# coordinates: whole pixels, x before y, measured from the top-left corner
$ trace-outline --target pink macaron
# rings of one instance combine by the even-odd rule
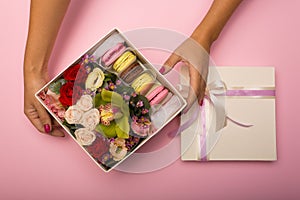
[[[150,92],[150,93],[146,95],[146,97],[149,101],[151,106],[155,105],[160,103],[165,99],[169,92],[168,89],[161,85],[158,86],[151,91]]]
[[[126,47],[123,42],[121,42],[119,43],[110,49],[106,52],[104,54],[101,59],[101,64],[105,67],[107,67],[113,63],[117,58],[121,56],[124,51],[125,51]]]

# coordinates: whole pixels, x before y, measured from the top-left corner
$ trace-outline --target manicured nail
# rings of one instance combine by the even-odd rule
[[[45,124],[44,127],[44,129],[46,133],[50,133],[50,125],[49,124]]]
[[[165,67],[163,67],[158,71],[162,74],[165,72]]]
[[[202,99],[200,103],[200,106],[203,106],[204,100]]]

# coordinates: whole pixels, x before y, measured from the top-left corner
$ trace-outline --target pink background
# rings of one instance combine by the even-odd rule
[[[106,174],[99,169],[85,154],[69,136],[63,139],[40,135],[23,115],[23,85],[22,68],[23,56],[27,32],[29,8],[30,0],[0,1],[1,13],[1,47],[0,51],[2,67],[0,83],[1,100],[0,177],[0,199],[7,199],[151,199],[155,198],[184,199],[300,199],[299,187],[300,181],[300,155],[300,133],[298,129],[300,108],[298,98],[299,72],[300,16],[299,12],[300,1],[296,0],[245,0],[226,27],[213,48],[211,54],[217,65],[248,66],[272,66],[276,67],[277,89],[277,128],[278,162],[217,162],[203,163],[178,161],[161,170],[143,174],[129,174],[116,171]],[[50,64],[53,68],[51,72],[52,77],[115,26],[124,31],[145,27],[157,27],[170,29],[189,35],[195,26],[199,23],[210,6],[211,0],[191,1],[163,1],[159,0],[143,1],[98,1],[94,0],[84,1],[74,0],[71,5],[66,16],[52,56]]]

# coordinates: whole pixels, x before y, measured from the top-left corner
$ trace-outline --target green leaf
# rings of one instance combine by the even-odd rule
[[[75,124],[69,124],[65,119],[62,124],[68,128],[70,132],[73,136],[73,137],[77,138],[76,137],[74,133],[79,127],[80,129],[80,126]]]
[[[101,96],[103,100],[104,101],[108,103],[110,103],[114,106],[116,106],[120,108],[121,108],[123,103],[124,103],[124,101],[121,95],[115,92],[104,89],[101,92]]]
[[[107,102],[111,102],[112,95],[112,91],[109,91],[105,89],[102,89],[101,93],[101,97],[103,101]]]
[[[129,134],[130,128],[128,120],[128,117],[124,116],[124,117],[115,120],[116,122],[116,128],[115,126],[116,133],[118,137],[118,138],[122,138],[126,139],[129,138]]]
[[[133,95],[130,99],[130,102],[134,103],[132,105],[131,103],[129,104],[130,114],[131,116],[135,116],[139,117],[143,116],[149,118],[150,118],[149,113],[143,114],[142,113],[142,109],[146,109],[150,110],[151,107],[149,102],[147,98],[145,96],[141,95],[136,95],[134,98]],[[137,101],[141,101],[143,102],[143,106],[141,107],[136,107],[136,104],[139,102]]]
[[[60,90],[61,86],[65,84],[66,82],[66,80],[64,79],[60,79],[54,82],[49,85],[49,89],[56,94],[60,94]]]
[[[101,93],[97,93],[94,98],[93,101],[94,107],[97,108],[101,105],[103,105],[107,103],[107,102],[104,101],[101,96]]]

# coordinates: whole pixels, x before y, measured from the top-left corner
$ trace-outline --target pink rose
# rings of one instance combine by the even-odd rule
[[[69,124],[78,124],[83,115],[83,111],[76,105],[72,106],[70,106],[64,114],[64,117]]]
[[[79,123],[84,126],[84,127],[89,129],[90,131],[94,130],[99,123],[100,121],[100,115],[98,109],[94,108],[84,113]]]
[[[78,142],[82,145],[86,146],[90,145],[95,141],[96,137],[96,135],[92,132],[90,131],[86,128],[79,128],[81,129],[77,129],[74,133]]]
[[[89,95],[84,95],[77,101],[76,105],[83,111],[87,111],[90,110],[93,106],[93,100],[91,96]]]

